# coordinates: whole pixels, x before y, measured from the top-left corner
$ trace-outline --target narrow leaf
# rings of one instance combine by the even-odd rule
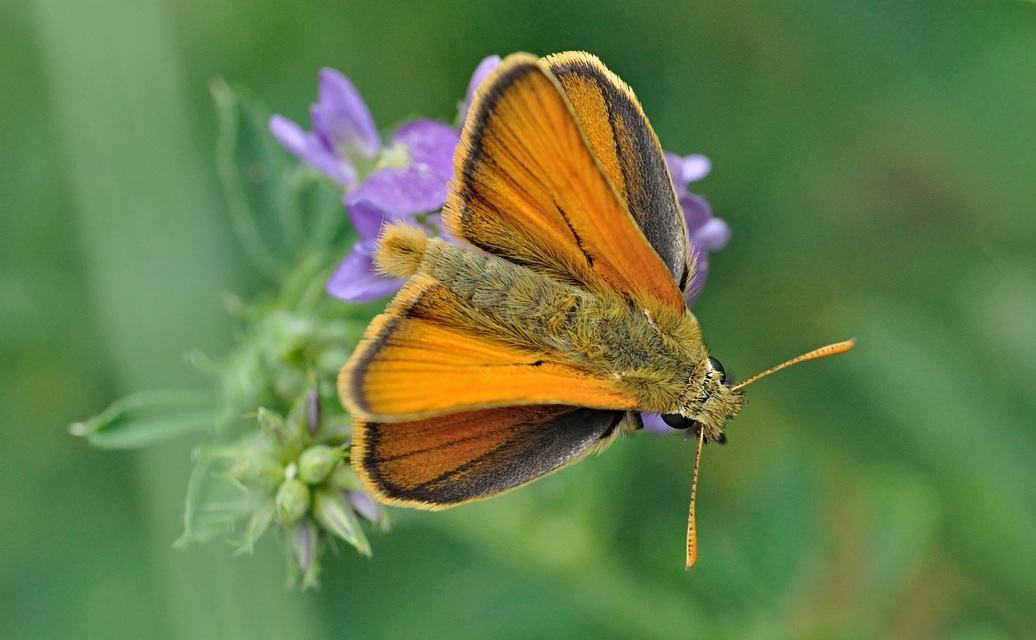
[[[166,441],[185,434],[213,426],[217,419],[217,411],[211,395],[197,392],[164,390],[138,392],[115,402],[102,412],[87,421],[74,423],[69,428],[71,434],[84,437],[94,446],[104,449],[135,449]]]

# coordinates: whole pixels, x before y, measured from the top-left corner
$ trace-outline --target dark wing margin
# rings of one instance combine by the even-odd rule
[[[544,60],[565,90],[595,154],[648,241],[669,269],[682,291],[691,280],[686,224],[675,193],[661,146],[636,97],[629,87],[594,56],[583,52],[567,52],[547,56]]]

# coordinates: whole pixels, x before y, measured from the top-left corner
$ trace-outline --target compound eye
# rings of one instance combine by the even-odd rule
[[[722,365],[715,357],[709,356],[708,360],[713,370],[719,373],[720,381],[721,385],[725,380],[725,371]]]
[[[671,427],[677,429],[687,429],[691,428],[698,430],[700,427],[699,423],[695,420],[686,417],[678,413],[672,414],[661,414],[661,417],[666,424]]]

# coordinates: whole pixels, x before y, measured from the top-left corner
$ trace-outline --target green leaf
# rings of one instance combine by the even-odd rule
[[[298,165],[285,172],[282,183],[282,196],[281,213],[286,237],[290,248],[299,253],[306,249],[321,251],[338,244],[345,238],[345,244],[352,244],[358,237],[349,224],[340,189],[331,181],[305,165]]]
[[[217,168],[236,233],[253,266],[276,281],[294,264],[305,250],[327,248],[341,238],[348,227],[340,192],[331,181],[310,168],[295,161],[279,145],[268,130],[269,113],[262,107],[222,81],[217,79],[210,86],[219,117],[219,142],[217,150]]]
[[[266,130],[267,117],[259,109],[248,104],[225,81],[218,79],[211,83],[210,88],[216,105],[219,122],[219,140],[217,150],[217,168],[236,233],[253,266],[268,276],[276,279],[288,266],[290,257],[284,245],[279,211],[282,200],[280,179],[288,164],[287,154],[277,146]]]
[[[217,411],[212,396],[206,393],[183,391],[162,390],[140,392],[120,399],[96,416],[84,422],[73,423],[69,430],[72,435],[85,437],[91,445],[104,449],[135,449],[166,441],[185,434],[213,426],[217,419]]]

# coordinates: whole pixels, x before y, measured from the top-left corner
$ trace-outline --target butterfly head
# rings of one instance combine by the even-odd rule
[[[689,390],[693,389],[693,395],[678,412],[661,415],[663,421],[671,427],[679,429],[688,429],[696,433],[703,433],[705,441],[723,443],[727,440],[724,431],[726,421],[738,413],[742,405],[746,402],[739,389],[728,385],[723,367],[715,357],[708,356],[705,362],[703,377],[688,385]]]

